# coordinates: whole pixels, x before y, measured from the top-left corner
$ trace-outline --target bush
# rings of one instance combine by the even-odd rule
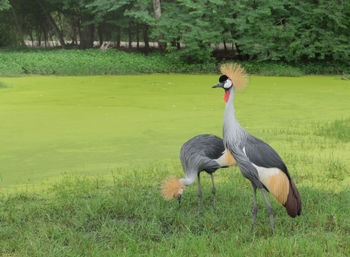
[[[263,63],[259,62],[245,62],[241,64],[246,68],[246,69],[248,73],[252,74],[256,74],[270,76],[299,76],[304,75],[304,74],[300,68],[282,63],[275,63],[267,62]]]
[[[15,76],[29,74],[52,75],[103,75],[145,73],[218,73],[218,67],[219,63],[214,59],[210,58],[206,61],[192,61],[186,58],[187,54],[181,51],[168,53],[169,54],[153,53],[146,55],[139,53],[128,53],[112,49],[105,52],[97,49],[81,50],[43,49],[25,49],[11,49],[0,51],[0,76]],[[332,63],[328,62],[320,63],[292,64],[288,64],[281,62],[252,62],[246,61],[240,63],[246,68],[248,73],[255,74],[273,76],[299,76],[307,74],[346,74],[350,73],[350,69],[347,65],[340,63]]]
[[[84,50],[50,50],[29,49],[17,51],[3,51],[0,55],[0,75],[6,76],[26,74],[59,75],[93,75],[116,74],[149,73],[204,73],[216,71],[216,63],[189,64],[184,62],[180,55],[172,54],[163,55],[159,53],[154,53],[147,55],[139,53],[127,53],[111,49],[105,52],[94,49]]]

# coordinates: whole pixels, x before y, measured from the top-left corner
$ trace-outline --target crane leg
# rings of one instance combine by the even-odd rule
[[[257,187],[253,184],[252,184],[254,195],[254,203],[252,211],[252,213],[253,217],[252,215],[251,231],[253,231],[253,229],[255,222],[257,214],[258,209],[257,206],[256,191]]]
[[[274,234],[274,225],[273,210],[271,205],[268,200],[264,191],[261,187],[260,189],[262,194],[265,200],[265,202],[268,208],[268,211],[270,219],[271,231],[272,229],[272,234]]]
[[[211,174],[210,173],[212,182],[213,188],[212,187],[213,198],[213,206],[215,210],[216,208],[216,190],[214,182],[214,177],[212,173]]]
[[[200,173],[198,173],[198,213],[200,213],[201,208],[202,192],[200,181]]]

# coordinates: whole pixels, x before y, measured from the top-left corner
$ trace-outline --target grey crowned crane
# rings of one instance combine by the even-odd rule
[[[226,167],[236,165],[236,162],[230,153],[226,151],[222,139],[216,136],[207,134],[203,134],[194,137],[184,143],[180,151],[180,159],[185,174],[185,178],[170,177],[164,181],[161,188],[161,192],[165,200],[170,200],[176,197],[180,203],[185,186],[190,186],[198,177],[198,212],[200,212],[201,206],[202,193],[200,181],[200,172],[205,171],[211,176],[212,184],[213,201],[214,209],[216,206],[216,191],[213,174],[217,169]]]
[[[225,149],[230,152],[236,161],[239,168],[243,176],[251,181],[254,194],[254,203],[252,211],[253,216],[252,218],[251,229],[253,229],[257,213],[256,189],[259,188],[263,196],[268,209],[272,234],[274,233],[274,229],[273,210],[265,194],[264,189],[268,192],[281,204],[285,207],[289,216],[294,217],[301,214],[302,205],[299,193],[291,177],[285,164],[273,148],[261,140],[252,136],[240,125],[235,116],[233,102],[236,88],[239,90],[244,88],[247,80],[247,77],[243,68],[236,64],[225,64],[220,67],[222,75],[219,79],[219,83],[213,86],[213,88],[223,88],[225,92],[224,100],[226,101],[223,125],[223,138]]]

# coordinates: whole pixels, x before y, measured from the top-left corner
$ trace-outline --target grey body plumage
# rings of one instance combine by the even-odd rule
[[[223,154],[225,150],[224,145],[222,139],[216,136],[207,134],[203,134],[194,137],[187,141],[182,147],[180,151],[180,158],[183,169],[185,173],[185,178],[179,180],[186,186],[191,185],[194,181],[197,176],[198,180],[198,212],[200,212],[201,204],[202,192],[200,182],[200,174],[203,170],[210,174],[212,182],[213,188],[212,192],[214,197],[213,202],[215,208],[216,202],[215,196],[216,194],[216,190],[214,182],[213,174],[216,170],[220,168],[227,167],[222,165],[217,161]],[[181,194],[180,197],[181,200]]]
[[[185,143],[182,147],[180,151],[180,159],[184,170],[186,175],[189,173],[193,172],[197,174],[200,171],[205,171],[209,173],[215,172],[221,166],[214,160],[219,158],[223,153],[225,149],[222,139],[216,136],[207,134],[203,134],[194,137]]]

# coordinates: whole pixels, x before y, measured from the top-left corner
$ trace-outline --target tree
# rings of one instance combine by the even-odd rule
[[[0,11],[5,10],[10,8],[10,4],[9,4],[8,0],[0,0]]]
[[[161,12],[161,7],[160,0],[152,0],[154,13],[154,18],[155,16],[156,23],[158,23],[162,13]],[[157,38],[158,44],[160,48],[160,49],[164,50],[166,47],[166,43],[162,41],[164,37],[162,33],[160,33]]]
[[[225,6],[226,2],[221,0],[212,1],[208,0],[180,0],[176,2],[170,1],[163,4],[164,8],[163,16],[161,16],[158,28],[160,34],[164,34],[164,40],[168,42],[180,42],[187,46],[185,49],[181,51],[181,57],[190,62],[205,62],[212,61],[212,51],[211,44],[217,44],[222,42],[223,27],[219,25],[221,24],[222,14],[219,14],[218,10],[224,6]]]
[[[109,26],[111,36],[114,35],[116,43],[117,48],[119,49],[123,30],[124,29],[129,27],[129,19],[124,13],[126,9],[131,8],[129,0],[122,0],[117,2],[113,0],[94,0],[86,6],[91,10],[91,11],[94,16],[94,22],[98,24],[102,22],[105,26]]]
[[[17,43],[16,34],[16,28],[17,27],[13,26],[14,22],[14,18],[12,12],[8,9],[11,7],[8,2],[9,1],[1,0],[0,3],[0,47],[12,45],[14,45]]]
[[[43,35],[46,43],[47,38],[54,36],[64,47],[65,41],[72,40],[73,45],[80,43],[80,48],[84,49],[93,47],[93,41],[99,39],[101,44],[104,40],[114,40],[119,49],[121,40],[136,41],[139,48],[142,37],[145,44],[145,50],[149,50],[149,41],[156,40],[164,51],[177,51],[177,55],[188,62],[202,63],[212,61],[213,51],[211,44],[224,43],[226,49],[226,43],[232,43],[236,52],[229,56],[225,53],[224,57],[237,58],[242,60],[273,61],[291,62],[296,63],[314,61],[334,61],[350,63],[350,18],[350,1],[338,0],[237,0],[233,1],[217,0],[154,0],[150,1],[136,0],[39,0],[32,1],[22,0],[0,0],[0,25],[2,45],[20,41],[23,45],[26,38],[37,39],[40,43]],[[3,10],[10,7],[9,11]]]
[[[125,9],[124,14],[131,22],[136,23],[138,27],[141,27],[140,24],[143,24],[143,37],[145,44],[145,48],[146,54],[149,50],[149,42],[150,32],[149,34],[150,29],[154,27],[155,23],[155,19],[153,15],[152,8],[152,4],[148,1],[138,0],[134,0],[131,5],[130,5]]]
[[[47,19],[48,22],[51,26],[54,32],[62,47],[65,47],[65,42],[63,36],[63,34],[58,27],[50,12],[50,11],[43,0],[36,0],[43,13]]]
[[[24,36],[22,28],[22,23],[19,19],[15,9],[14,1],[13,0],[9,0],[11,1],[11,10],[16,27],[17,31],[18,37],[22,46],[24,46],[26,45],[24,40]]]

